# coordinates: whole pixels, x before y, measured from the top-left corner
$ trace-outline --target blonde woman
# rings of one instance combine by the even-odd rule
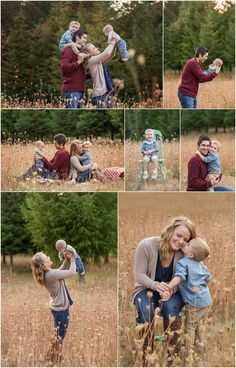
[[[32,257],[31,266],[33,277],[41,286],[45,286],[49,293],[50,297],[49,305],[54,319],[54,326],[56,331],[55,338],[52,343],[47,354],[47,359],[53,363],[56,364],[60,362],[60,354],[62,342],[66,334],[69,323],[69,307],[73,302],[66,287],[64,279],[76,274],[76,268],[75,257],[71,252],[66,252],[67,259],[64,261],[59,269],[52,269],[52,262],[48,256],[42,252],[38,252]],[[69,261],[71,266],[67,270]]]
[[[87,165],[82,165],[80,161],[80,156],[84,153],[84,149],[83,144],[80,140],[74,140],[71,142],[70,151],[70,172],[69,176],[71,180],[70,182],[73,183],[81,183],[87,181],[91,179],[91,170],[95,169],[96,167],[95,165],[91,163]]]
[[[91,76],[93,83],[92,104],[99,108],[104,108],[108,107],[108,108],[112,107],[109,93],[106,81],[106,76],[108,72],[105,65],[102,63],[107,63],[114,57],[116,49],[116,44],[118,40],[117,36],[113,35],[111,43],[108,46],[103,52],[100,52],[98,48],[94,44],[89,43],[84,46],[83,52],[88,53],[88,58],[86,62],[85,61],[85,66],[88,70]]]
[[[141,240],[136,250],[135,263],[135,287],[133,295],[133,301],[137,310],[137,322],[141,324],[148,322],[150,327],[148,331],[142,331],[145,333],[144,354],[148,345],[152,347],[153,337],[152,321],[153,321],[156,308],[160,306],[163,318],[164,332],[169,327],[173,332],[172,337],[169,342],[172,345],[176,346],[178,335],[174,332],[180,328],[179,312],[183,306],[183,302],[179,291],[174,292],[170,299],[162,302],[161,299],[165,299],[165,292],[169,292],[168,282],[170,282],[175,272],[177,261],[184,256],[181,250],[190,240],[196,237],[195,225],[186,217],[180,216],[173,219],[162,232],[160,237],[152,237]],[[175,318],[171,324],[169,318],[170,316]]]

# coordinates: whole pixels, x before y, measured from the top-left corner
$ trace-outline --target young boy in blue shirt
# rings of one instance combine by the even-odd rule
[[[176,263],[176,270],[173,278],[168,285],[169,285],[170,291],[169,298],[172,293],[174,288],[179,285],[179,290],[185,305],[186,318],[185,323],[185,331],[188,337],[187,344],[187,350],[188,354],[192,353],[194,344],[196,341],[198,348],[204,350],[204,325],[206,321],[208,313],[208,308],[212,301],[210,292],[207,284],[212,278],[206,267],[202,261],[205,260],[210,253],[209,245],[201,238],[194,238],[181,249],[185,256]],[[169,299],[168,297],[163,299],[164,302]]]
[[[148,177],[147,166],[149,162],[152,162],[154,167],[152,175],[152,179],[156,179],[157,177],[158,156],[158,152],[160,148],[157,142],[154,138],[153,130],[151,129],[146,129],[145,133],[145,137],[146,139],[142,144],[141,148],[141,152],[143,156],[144,162],[144,168],[143,179],[148,179]]]
[[[75,43],[72,41],[74,33],[78,31],[80,28],[80,23],[76,21],[71,21],[69,25],[69,28],[62,36],[59,43],[59,51],[61,51],[61,52],[66,48],[71,47],[73,51],[77,56],[79,55],[79,51]]]

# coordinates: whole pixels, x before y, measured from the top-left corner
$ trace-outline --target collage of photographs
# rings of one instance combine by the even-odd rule
[[[118,0],[102,1],[78,0],[67,1],[1,0],[1,273],[1,367],[235,367],[235,105],[235,0]]]

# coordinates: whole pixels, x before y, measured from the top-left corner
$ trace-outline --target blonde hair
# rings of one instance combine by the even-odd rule
[[[57,241],[55,245],[56,249],[59,250],[57,249],[61,246],[66,247],[67,244],[66,243],[64,240],[61,239]]]
[[[91,43],[87,43],[83,48],[83,52],[84,51],[90,55],[91,49],[91,47],[95,47],[95,45]]]
[[[216,146],[218,150],[218,152],[221,146],[220,142],[216,140],[212,140],[214,141],[211,141],[211,146],[212,144],[216,145]]]
[[[91,148],[92,144],[90,141],[84,141],[83,144],[83,146],[86,145],[90,146]]]
[[[207,258],[210,253],[210,249],[208,245],[205,240],[201,239],[203,238],[196,238],[192,239],[189,244],[190,247],[191,245],[191,249],[194,257],[193,258],[194,260],[199,262],[202,261]]]
[[[35,144],[37,148],[39,145],[41,146],[44,146],[44,142],[42,140],[38,140]]]
[[[176,227],[180,226],[184,226],[189,230],[190,234],[190,240],[196,237],[196,230],[194,225],[191,220],[186,217],[182,216],[178,216],[178,217],[172,219],[169,224],[165,227],[161,234],[160,239],[160,244],[159,248],[160,254],[164,259],[168,256],[170,249],[169,241]]]
[[[218,66],[222,66],[223,65],[223,61],[221,59],[217,58],[213,60],[213,64]]]
[[[72,24],[77,24],[79,27],[80,29],[80,23],[78,21],[74,21],[74,20],[69,23],[69,28],[70,28]]]
[[[49,270],[50,269],[46,267],[44,263],[44,261],[42,257],[45,254],[42,252],[37,252],[32,258],[31,263],[31,267],[32,273],[34,280],[38,282],[41,286],[45,285],[45,272]]]
[[[108,32],[113,31],[113,27],[109,24],[107,24],[103,29],[104,34],[106,32]]]
[[[77,154],[77,146],[78,144],[82,144],[82,141],[78,140],[77,141],[76,139],[72,141],[70,147],[70,156],[78,155]]]
[[[153,136],[154,134],[154,133],[152,129],[149,128],[145,130],[145,135],[150,132],[151,132]]]

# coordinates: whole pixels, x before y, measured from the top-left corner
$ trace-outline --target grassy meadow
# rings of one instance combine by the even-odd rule
[[[235,184],[235,153],[235,133],[219,133],[217,134],[212,132],[208,134],[212,140],[216,140],[221,143],[220,152],[219,151],[221,161],[222,171],[223,175],[219,185],[224,185],[229,186],[234,188]],[[181,190],[185,191],[187,187],[187,169],[188,163],[191,158],[195,153],[197,149],[197,141],[200,134],[193,133],[191,134],[181,136]]]
[[[97,367],[116,366],[117,362],[117,265],[116,259],[112,259],[108,265],[99,267],[88,265],[85,283],[80,283],[78,275],[65,280],[74,302],[70,309],[70,322],[67,334],[63,343],[62,358],[61,366],[66,367],[92,366]],[[46,352],[54,332],[53,319],[48,305],[49,297],[47,290],[34,281],[30,269],[30,257],[16,256],[14,260],[14,274],[9,274],[8,266],[2,265],[2,351],[2,367],[36,367],[45,366],[44,361]]]
[[[138,337],[138,328],[135,323],[136,310],[132,303],[132,293],[134,286],[134,260],[136,247],[140,240],[152,236],[158,236],[171,218],[180,215],[184,215],[190,218],[195,224],[198,236],[203,237],[209,244],[211,253],[205,262],[214,279],[209,284],[213,301],[205,328],[206,332],[205,340],[206,348],[202,354],[194,354],[190,366],[209,367],[229,367],[234,366],[234,311],[234,294],[234,259],[234,193],[214,193],[210,196],[206,193],[119,193],[119,353],[119,366],[127,367],[140,366],[140,357],[141,349]],[[161,342],[155,342],[153,354],[148,355],[150,366],[165,366],[162,355],[162,346]],[[158,318],[155,334],[163,334],[162,323],[162,318]],[[173,366],[187,366],[185,362],[180,359],[176,359]]]
[[[202,83],[199,85],[198,98],[197,96],[198,104],[198,108],[234,108],[235,106],[235,80],[233,76],[221,73],[212,81],[206,83]],[[164,77],[164,108],[180,108],[181,106],[177,94],[178,86],[180,82],[180,75],[166,73]]]
[[[125,180],[125,187],[126,191],[179,191],[179,142],[174,139],[172,141],[168,141],[164,142],[164,152],[165,166],[167,173],[168,180],[166,184],[161,177],[157,179],[148,179],[140,183],[140,165],[139,160],[143,159],[140,150],[141,146],[141,142],[139,142],[128,140],[125,143],[125,167],[126,171]],[[152,162],[150,163],[148,169],[149,174],[151,175],[153,168]],[[161,176],[160,169],[158,166],[158,176]]]
[[[17,181],[17,177],[28,169],[32,165],[35,145],[32,142],[25,145],[15,144],[12,145],[8,144],[2,144],[2,190],[5,191],[78,191],[82,192],[95,191],[124,191],[124,179],[120,179],[116,181],[110,181],[102,182],[92,181],[80,184],[72,185],[65,182],[47,182],[43,184],[38,183],[34,178],[24,181]],[[97,163],[99,167],[103,169],[109,167],[124,167],[124,149],[122,143],[117,142],[112,144],[101,144],[95,143],[92,147],[93,160]],[[46,157],[50,159],[55,155],[55,148],[53,144],[49,143],[44,145],[46,146],[44,152]]]

